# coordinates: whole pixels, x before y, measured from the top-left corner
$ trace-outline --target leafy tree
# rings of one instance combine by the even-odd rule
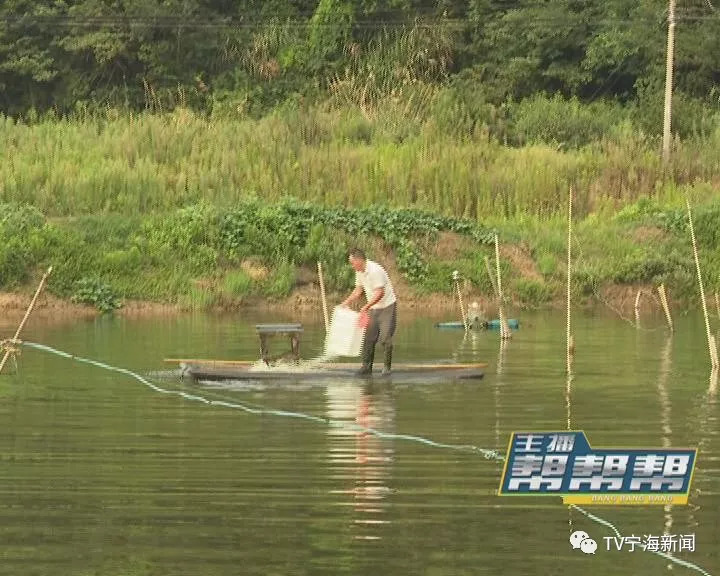
[[[466,79],[466,85],[476,86],[483,102],[493,106],[545,92],[588,101],[604,98],[655,106],[654,99],[664,82],[667,29],[666,5],[653,0],[418,0],[116,0],[6,0],[0,4],[0,111],[14,115],[55,107],[58,112],[107,104],[158,110],[181,105],[203,111],[260,114],[286,100],[314,97],[340,76],[351,74],[360,82],[373,77],[376,84],[391,85],[403,71],[424,82],[445,83],[454,76]],[[716,98],[720,80],[720,19],[709,0],[682,0],[677,9],[675,85],[679,101]]]
[[[59,83],[57,60],[59,56],[53,44],[54,23],[60,19],[66,10],[65,4],[60,0],[7,0],[0,4],[0,100],[2,108],[12,114],[20,113],[31,108],[46,108],[53,104],[53,92]]]

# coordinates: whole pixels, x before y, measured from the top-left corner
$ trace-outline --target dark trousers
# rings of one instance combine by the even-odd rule
[[[392,353],[393,337],[395,332],[397,319],[397,305],[394,303],[384,308],[378,309],[371,309],[368,311],[370,321],[365,333],[362,346],[362,358],[364,366],[372,366],[376,344],[379,342],[384,346],[386,368],[389,366]]]

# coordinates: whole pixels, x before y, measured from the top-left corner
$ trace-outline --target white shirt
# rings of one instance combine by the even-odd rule
[[[373,305],[370,309],[379,309],[384,308],[394,303],[396,299],[393,287],[389,277],[386,271],[382,266],[375,262],[370,260],[366,260],[365,272],[356,272],[355,286],[362,286],[368,302],[373,299],[375,290],[379,288],[384,288],[384,294],[380,301]]]

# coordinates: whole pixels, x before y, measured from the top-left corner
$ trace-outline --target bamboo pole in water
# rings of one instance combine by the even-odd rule
[[[498,298],[498,291],[495,278],[490,264],[487,256],[485,255],[484,260],[486,268],[492,287],[494,295]]]
[[[718,368],[717,350],[714,337],[711,333],[710,328],[707,307],[701,273],[698,253],[696,239],[693,224],[689,199],[686,196],[686,204],[688,212],[690,231],[698,281],[705,323],[711,362],[713,369]]]
[[[498,295],[500,330],[501,340],[508,339],[511,337],[511,333],[506,321],[506,318],[504,313],[502,289],[500,268],[499,247],[498,235],[495,232],[494,239],[495,245],[496,267],[497,297]]]
[[[323,311],[325,328],[327,334],[329,328],[329,320],[325,289],[324,280],[322,269],[322,263],[318,260],[317,265],[319,282],[321,295],[321,299]]]
[[[670,331],[673,332],[674,330],[673,324],[667,299],[664,284],[661,284],[658,288],[659,293],[661,302]]]
[[[11,342],[15,343],[17,340],[30,314],[34,307],[47,278],[52,271],[52,266],[50,266],[43,276],[21,322]],[[12,350],[7,350],[0,364],[0,371],[1,373],[8,358],[12,352]]]
[[[453,281],[455,285],[459,303],[461,318],[466,333],[469,329],[469,324],[467,316],[465,312],[464,307],[460,285],[459,278],[459,271],[455,270],[452,275]]]
[[[572,381],[573,377],[572,373],[568,371],[566,381],[565,397],[566,401],[567,430],[568,432],[572,430],[572,424],[571,417],[572,413],[571,408],[571,397]],[[569,532],[573,533],[573,521],[572,506],[568,506],[568,524]]]
[[[566,322],[567,362],[567,374],[571,373],[572,356],[574,352],[574,344],[573,337],[571,333],[571,312],[570,308],[571,302],[571,266],[572,212],[572,186],[569,191],[568,200],[568,225],[567,248],[567,292],[566,296],[567,300]]]
[[[638,289],[636,296],[634,308],[635,316],[636,327],[639,327],[640,320],[639,315],[639,303],[640,297],[642,293],[642,289]]]

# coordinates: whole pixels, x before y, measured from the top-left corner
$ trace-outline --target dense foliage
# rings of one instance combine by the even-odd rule
[[[120,295],[127,298],[170,300],[191,296],[198,282],[209,281],[216,296],[239,297],[254,295],[285,297],[297,286],[297,272],[302,269],[313,271],[318,260],[325,262],[327,288],[332,291],[349,289],[352,284],[352,274],[346,260],[348,249],[354,245],[363,246],[371,253],[378,250],[374,239],[385,240],[381,251],[394,250],[399,272],[420,289],[432,276],[421,249],[441,231],[454,231],[468,236],[472,241],[486,244],[492,241],[492,233],[472,222],[437,216],[415,210],[391,210],[378,206],[361,209],[331,209],[289,199],[279,204],[269,205],[250,199],[230,209],[220,209],[203,202],[170,213],[133,218],[110,216],[88,216],[67,221],[47,221],[35,208],[20,204],[0,204],[0,289],[14,288],[26,282],[39,263],[55,265],[48,287],[58,295],[109,310],[118,307]],[[241,265],[252,261],[265,272],[262,278],[252,278]]]
[[[6,0],[0,4],[0,150],[0,289],[14,289],[27,284],[44,265],[56,265],[49,287],[59,295],[112,311],[125,298],[170,299],[205,305],[256,295],[282,297],[307,279],[318,259],[325,263],[329,290],[345,290],[352,279],[344,257],[351,243],[391,254],[400,274],[419,291],[448,291],[453,269],[490,294],[485,259],[495,226],[503,241],[529,251],[535,270],[527,276],[503,260],[509,291],[522,300],[539,304],[561,291],[567,190],[573,189],[579,243],[574,285],[578,293],[592,296],[603,283],[664,282],[679,295],[693,295],[693,262],[688,256],[684,197],[698,201],[696,227],[712,290],[720,280],[718,209],[714,197],[720,173],[720,18],[710,1],[689,0],[678,5],[672,126],[675,137],[671,162],[661,161],[658,136],[662,130],[667,17],[665,4],[654,0],[590,2],[586,0],[292,0]],[[433,256],[433,243],[441,232],[462,236],[468,247],[447,258]]]
[[[431,97],[433,84],[455,86],[448,100],[470,119],[489,104],[502,117],[504,104],[543,92],[586,101],[613,100],[630,105],[653,132],[659,131],[663,91],[667,16],[664,2],[619,0],[600,2],[557,0],[549,3],[530,0],[315,0],[230,1],[226,0],[7,0],[0,5],[0,111],[13,115],[52,109],[61,114],[109,105],[158,111],[182,105],[203,113],[219,115],[259,115],[283,102],[307,101],[326,93],[340,103],[352,103],[371,113],[378,101],[389,97],[412,98],[415,107]],[[678,5],[675,63],[676,102],[679,108],[694,108],[693,120],[687,119],[685,129],[701,129],[699,106],[717,110],[720,63],[720,19],[709,1],[689,0]]]
[[[55,266],[47,287],[55,294],[109,311],[121,305],[123,299],[170,301],[193,307],[234,306],[249,297],[284,298],[299,286],[314,284],[317,291],[316,262],[322,262],[327,290],[333,294],[351,289],[353,277],[346,257],[350,246],[362,246],[372,258],[393,263],[393,274],[419,292],[445,293],[452,299],[452,272],[457,269],[474,290],[492,298],[493,290],[487,266],[494,256],[494,229],[465,220],[441,217],[415,210],[396,210],[376,205],[363,209],[329,208],[289,199],[271,206],[250,198],[232,208],[220,208],[204,202],[162,214],[133,217],[110,215],[47,221],[35,208],[23,204],[0,205],[0,290],[20,287],[49,265]],[[665,284],[672,297],[694,300],[697,291],[693,258],[687,231],[687,215],[683,208],[641,199],[615,215],[591,216],[577,223],[573,250],[574,258],[573,287],[576,297],[595,297],[606,284]],[[565,294],[565,234],[561,217],[551,221],[523,217],[505,221],[497,232],[504,246],[527,254],[526,270],[504,257],[501,261],[504,290],[510,297],[534,306]],[[708,292],[720,290],[720,259],[716,248],[720,217],[720,202],[707,200],[695,209],[695,229]],[[454,235],[456,245],[451,259],[434,250],[442,233]]]

